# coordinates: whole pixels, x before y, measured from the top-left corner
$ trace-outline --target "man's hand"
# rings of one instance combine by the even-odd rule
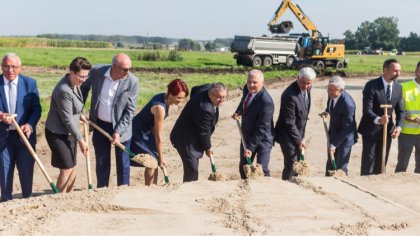
[[[245,149],[244,152],[244,157],[251,157],[252,155],[252,151],[248,150],[250,149]]]
[[[327,112],[323,112],[319,114],[319,116],[327,118],[331,115]]]
[[[302,141],[298,146],[300,150],[308,148],[306,146],[305,139],[302,139]]]
[[[119,133],[113,133],[111,142],[112,142],[113,145],[117,144],[115,143],[120,143],[120,138],[121,138]]]
[[[239,114],[235,113],[231,116],[233,118],[231,119],[238,120],[239,120],[241,116]]]
[[[26,125],[22,125],[21,128],[21,129],[28,139],[29,139],[29,138],[33,131],[32,126],[28,124],[24,124]]]
[[[1,113],[0,115],[0,119],[3,123],[7,124],[11,124],[12,123],[12,119],[11,114],[5,113]]]
[[[393,139],[397,138],[400,134],[400,129],[399,128],[395,128],[391,135],[392,139]]]
[[[213,151],[210,149],[209,149],[205,151],[206,156],[209,157],[212,155],[213,155]]]
[[[389,119],[388,115],[383,115],[379,120],[379,124],[382,125],[386,124],[387,122],[388,124]]]

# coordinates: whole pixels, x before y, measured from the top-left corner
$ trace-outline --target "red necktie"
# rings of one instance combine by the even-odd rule
[[[249,103],[252,97],[252,94],[250,93],[249,92],[243,104],[243,112],[244,114],[246,110],[248,105],[249,105]]]

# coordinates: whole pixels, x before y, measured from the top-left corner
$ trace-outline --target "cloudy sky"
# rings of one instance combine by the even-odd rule
[[[134,35],[200,39],[231,38],[235,35],[248,35],[257,36],[270,33],[267,28],[267,24],[271,19],[281,0],[120,0],[116,1],[104,0],[74,0],[68,1],[46,0],[16,0],[2,3],[1,12],[2,24],[0,28],[0,35],[35,35],[45,33],[73,34]],[[384,16],[388,17],[393,16],[399,19],[400,36],[407,36],[411,32],[420,33],[418,0],[387,1],[375,0],[294,0],[312,20],[322,34],[335,38],[342,38],[345,31],[349,29],[354,32],[363,21],[372,21],[378,17]],[[295,26],[294,32],[305,32],[289,9],[281,20],[292,20]]]

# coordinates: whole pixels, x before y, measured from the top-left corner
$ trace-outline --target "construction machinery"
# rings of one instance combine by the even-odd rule
[[[345,46],[341,43],[334,44],[330,43],[329,37],[322,36],[322,35],[315,25],[299,6],[295,4],[290,0],[283,0],[281,4],[275,12],[274,16],[268,24],[270,32],[275,33],[284,33],[285,29],[284,23],[276,24],[278,20],[282,17],[286,10],[290,9],[305,29],[311,32],[311,35],[303,34],[302,35],[298,42],[300,47],[298,55],[301,64],[310,64],[319,69],[323,69],[326,67],[334,67],[338,69],[341,69],[347,66],[348,60],[344,58],[345,54]]]
[[[234,40],[231,46],[231,51],[235,53],[234,57],[238,65],[253,66],[270,66],[274,64],[285,64],[289,67],[294,66],[298,67],[307,66],[312,66],[320,70],[330,67],[341,69],[347,66],[348,60],[344,58],[345,49],[344,44],[340,43],[336,44],[330,43],[329,37],[324,37],[310,19],[302,10],[299,6],[294,4],[291,0],[283,0],[280,6],[275,12],[274,16],[268,24],[270,32],[277,35],[270,37],[265,36],[263,37],[235,36]],[[288,34],[294,25],[291,21],[284,21],[279,24],[275,24],[282,16],[288,8],[290,9],[300,22],[311,34],[306,33],[298,34]],[[286,34],[288,35],[278,35],[280,34]]]

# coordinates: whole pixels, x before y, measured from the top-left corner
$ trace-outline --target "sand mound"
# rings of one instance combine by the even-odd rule
[[[217,172],[215,173],[211,173],[208,178],[208,180],[215,181],[226,181],[226,177],[223,173]]]
[[[301,176],[305,176],[309,174],[310,170],[310,168],[308,164],[304,161],[300,160],[301,161],[295,162],[293,164],[293,171],[299,175]]]

